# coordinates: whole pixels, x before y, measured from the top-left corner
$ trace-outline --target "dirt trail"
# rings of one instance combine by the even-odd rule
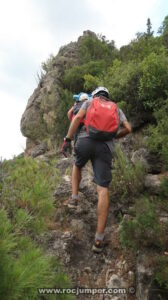
[[[50,232],[49,243],[50,247],[49,251],[58,256],[63,263],[66,270],[72,281],[74,287],[89,288],[110,288],[114,287],[127,289],[131,286],[135,287],[134,276],[134,267],[135,265],[132,257],[127,254],[127,259],[122,250],[119,239],[119,228],[120,224],[116,216],[116,204],[111,201],[110,208],[106,230],[106,235],[110,241],[110,243],[101,254],[96,254],[91,251],[94,239],[97,221],[97,201],[96,188],[92,180],[91,170],[89,164],[83,171],[83,179],[81,183],[80,194],[80,203],[77,209],[78,210],[70,209],[65,205],[66,200],[71,194],[71,179],[70,175],[67,175],[67,170],[70,170],[72,163],[71,159],[61,159],[57,165],[62,175],[61,181],[55,193],[55,204],[57,208],[54,223],[55,221],[55,229]],[[131,300],[135,300],[135,295],[127,293],[126,295],[100,295],[80,294],[76,299],[99,299],[113,299],[118,300],[122,299]]]

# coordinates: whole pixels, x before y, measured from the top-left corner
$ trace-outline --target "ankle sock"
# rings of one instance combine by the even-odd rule
[[[100,234],[96,232],[95,238],[95,242],[96,240],[103,241],[104,237],[104,233],[102,233]]]
[[[79,200],[79,195],[76,195],[72,194],[72,199],[75,200]]]

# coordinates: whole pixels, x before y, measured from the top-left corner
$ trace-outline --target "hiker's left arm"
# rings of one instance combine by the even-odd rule
[[[66,137],[72,139],[72,138],[78,127],[80,123],[81,119],[83,119],[86,113],[86,110],[85,110],[81,108],[74,118],[71,123]]]
[[[120,129],[119,130],[116,135],[115,138],[118,139],[125,136],[130,133],[131,133],[132,129],[130,123],[128,121],[124,121],[122,124],[122,128]]]
[[[67,114],[69,120],[71,121],[72,119],[74,107],[73,105],[70,110],[69,108],[69,110]]]

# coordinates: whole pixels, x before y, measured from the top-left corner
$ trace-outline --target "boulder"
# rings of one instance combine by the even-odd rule
[[[145,178],[145,182],[144,184],[147,190],[148,189],[151,193],[155,194],[158,194],[160,189],[161,183],[164,178],[168,178],[168,172],[164,172],[166,173],[158,174],[148,174]]]
[[[148,160],[147,160],[149,152],[148,152],[146,148],[141,148],[139,149],[134,152],[133,153],[131,158],[131,162],[134,164],[137,164],[135,163],[140,162],[144,167],[148,169],[149,167]]]

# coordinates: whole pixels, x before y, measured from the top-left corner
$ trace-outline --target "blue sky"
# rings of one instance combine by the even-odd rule
[[[50,54],[56,55],[60,47],[72,41],[75,41],[84,31],[89,29],[97,33],[101,33],[107,37],[107,39],[115,41],[117,47],[127,44],[134,38],[136,33],[146,31],[146,26],[147,18],[150,17],[155,34],[168,12],[168,0],[126,0],[46,0],[0,0],[0,103],[0,137],[1,141],[0,152],[0,157],[5,158],[11,158],[24,150],[25,146],[25,139],[20,132],[20,120],[26,106],[28,100],[37,84],[37,75],[40,71],[40,67],[42,62],[46,61]]]

